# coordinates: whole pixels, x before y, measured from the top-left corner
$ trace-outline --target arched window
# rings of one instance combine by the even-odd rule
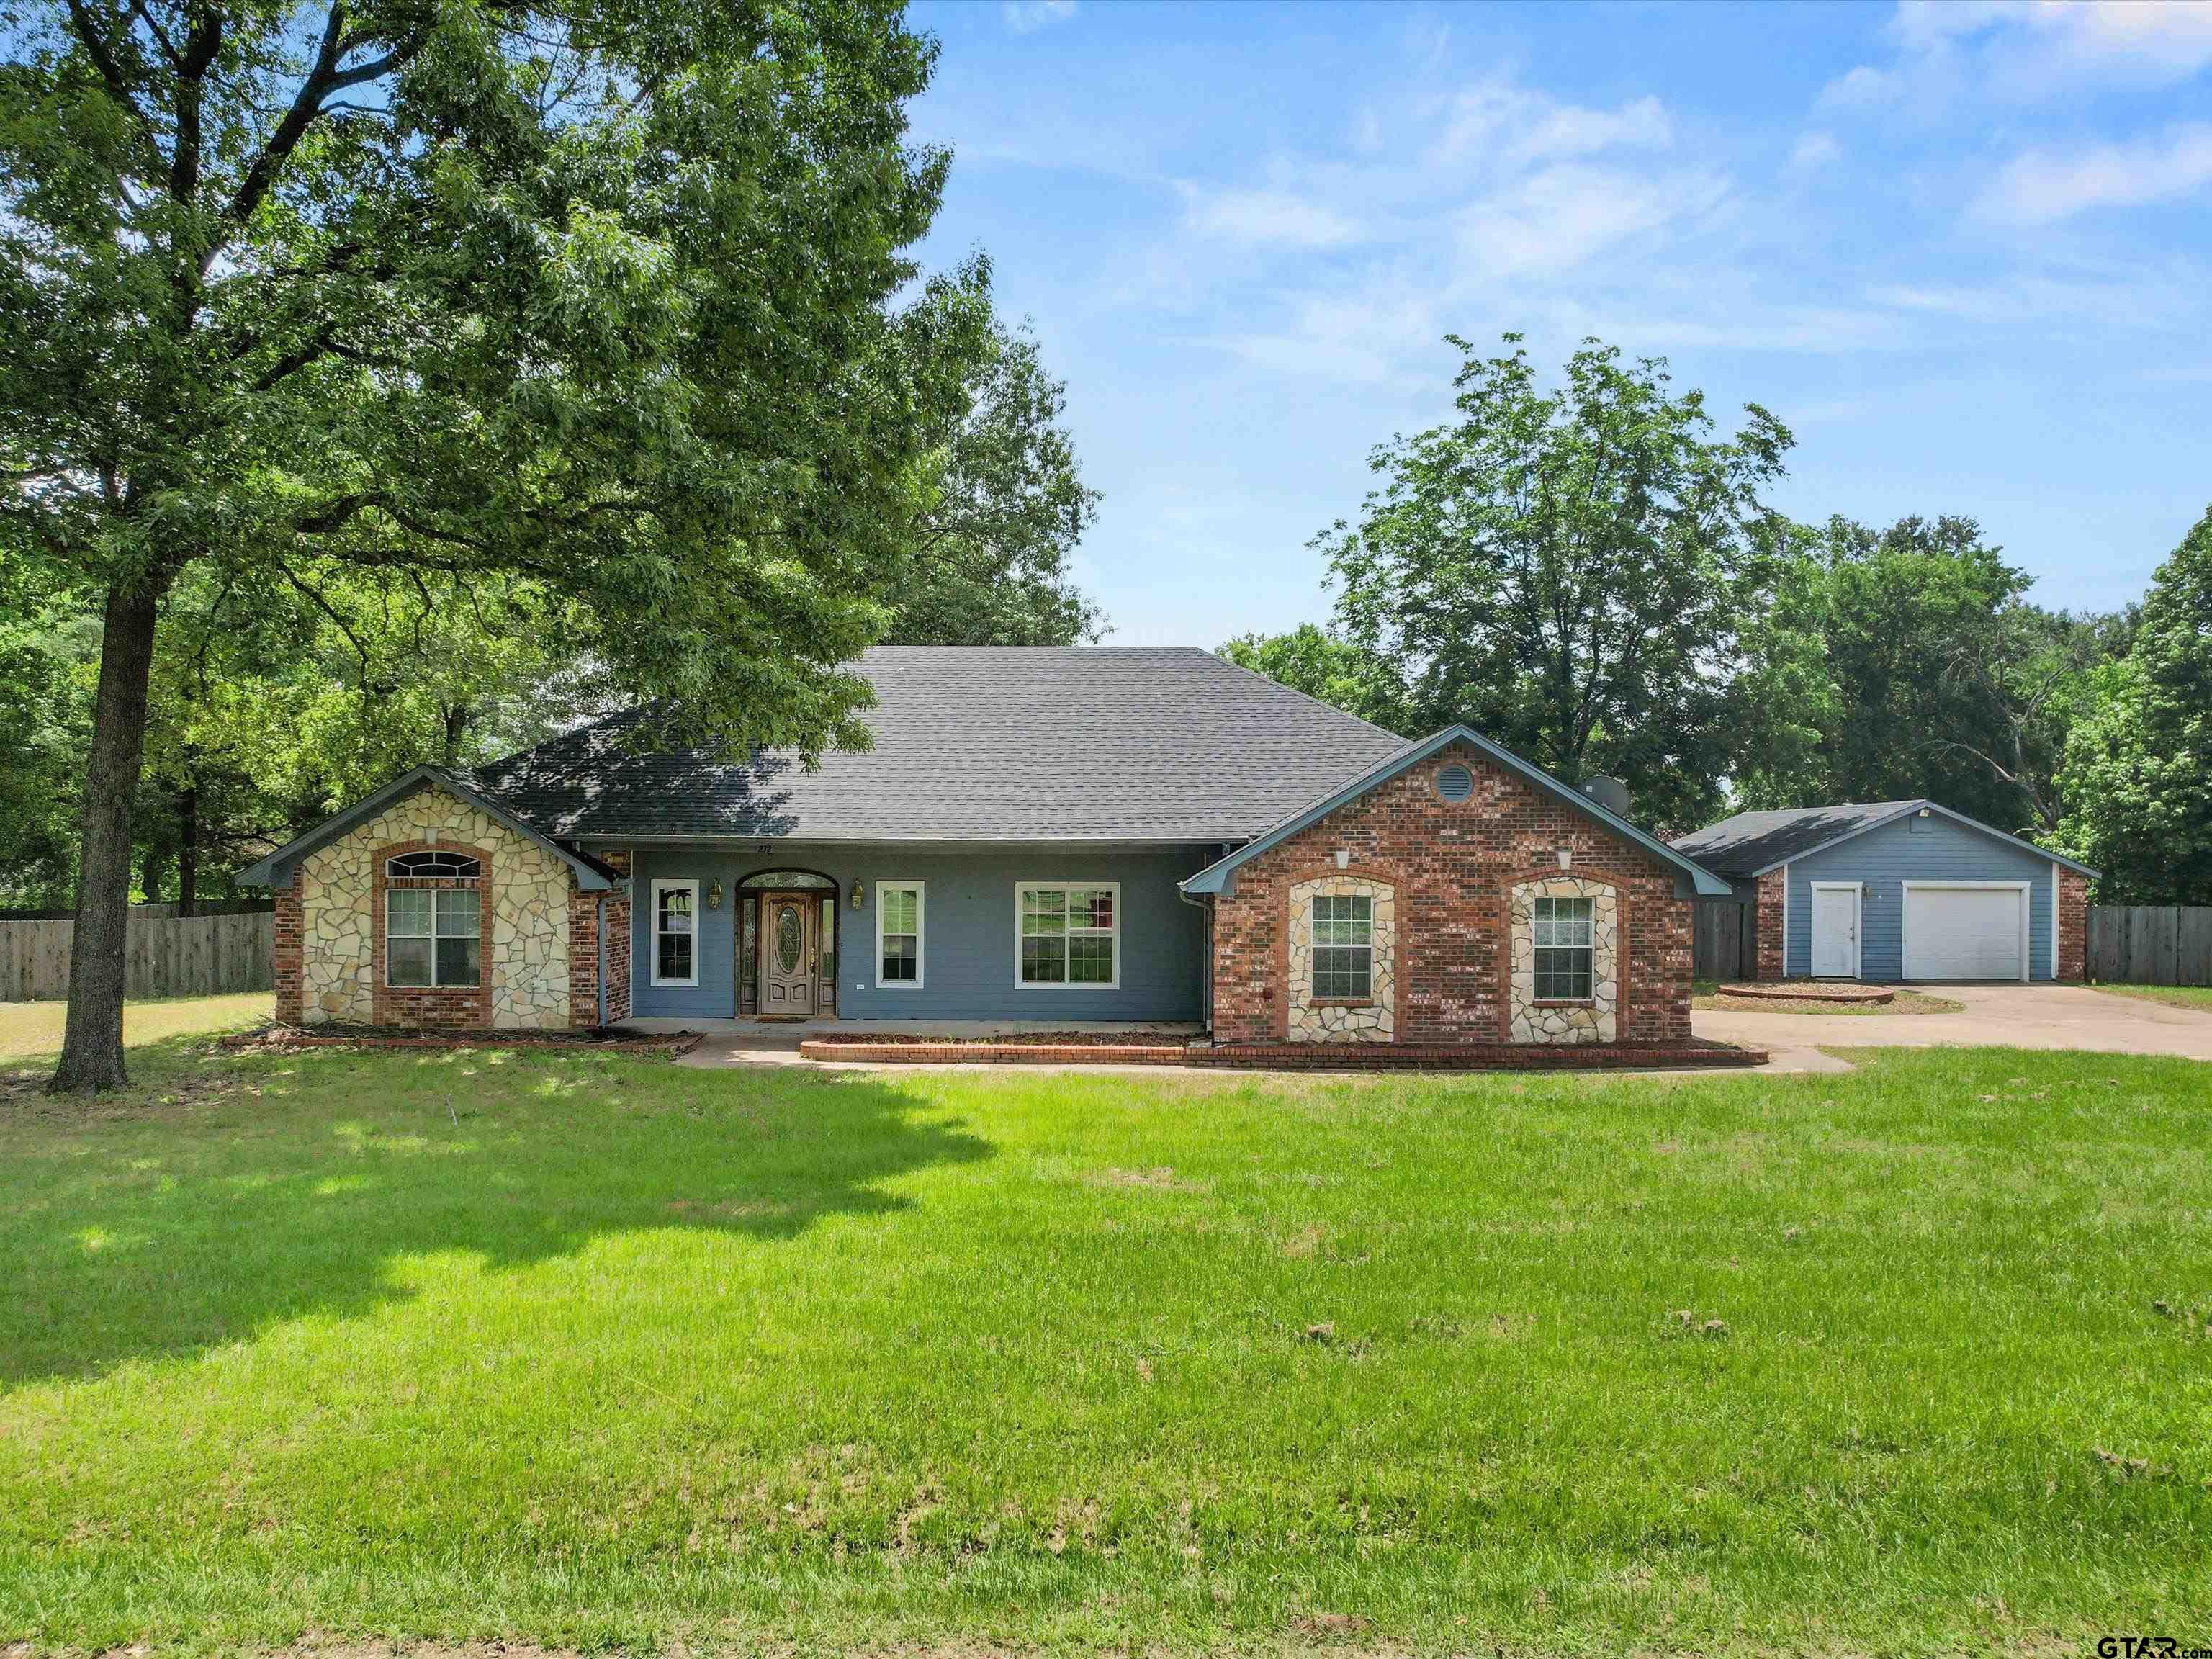
[[[391,879],[425,879],[475,881],[480,878],[480,862],[477,858],[445,851],[426,850],[395,855],[387,861],[386,877]]]
[[[828,877],[807,871],[782,870],[756,872],[744,878],[739,884],[740,891],[775,890],[824,890],[835,892],[838,884]]]

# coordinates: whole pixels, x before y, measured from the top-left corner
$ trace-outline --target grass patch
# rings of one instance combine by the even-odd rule
[[[2082,1644],[2096,1632],[2211,1628],[2212,1103],[2191,1061],[1963,1049],[1864,1054],[1850,1076],[1275,1079],[693,1071],[610,1054],[346,1053],[227,1056],[180,1042],[135,1057],[133,1096],[90,1107],[21,1091],[0,1107],[0,1643],[266,1644],[303,1634],[606,1646],[957,1643],[1215,1650],[1341,1639],[1423,1649],[1896,1653]]]
[[[2180,1008],[2212,1012],[2212,987],[2186,987],[2124,985],[2100,983],[2092,988],[2109,994],[2160,1003]]]
[[[143,1046],[179,1036],[222,1033],[269,1023],[274,1017],[274,993],[265,991],[210,996],[129,1001],[125,1009],[125,1042],[128,1047]],[[62,1046],[67,1004],[60,1000],[0,1003],[0,1061],[58,1054]]]
[[[1859,1004],[1802,1000],[1766,999],[1720,994],[1716,987],[1692,996],[1693,1010],[1845,1017],[1879,1015],[1947,1013],[1960,1012],[1966,1005],[1955,999],[1899,987],[1889,1004]]]

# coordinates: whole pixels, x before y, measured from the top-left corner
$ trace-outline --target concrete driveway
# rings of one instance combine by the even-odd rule
[[[1699,1036],[1767,1048],[1776,1070],[1838,1070],[1844,1063],[1817,1053],[1817,1047],[1976,1045],[2173,1055],[2212,1061],[2212,1014],[2104,993],[2085,987],[2006,983],[1924,987],[1928,991],[1963,1003],[1959,1013],[1833,1015],[1802,1013],[1781,1007],[1775,1012],[1694,1011],[1693,1030]]]

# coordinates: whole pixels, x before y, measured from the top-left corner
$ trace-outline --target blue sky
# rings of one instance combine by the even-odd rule
[[[1065,379],[1086,476],[1107,497],[1079,570],[1115,625],[1110,642],[1200,644],[1325,617],[1328,602],[1309,538],[1359,505],[1371,446],[1449,412],[1452,331],[1485,346],[1516,330],[1548,368],[1589,333],[1671,363],[1726,422],[1749,399],[1771,408],[1799,441],[1778,504],[1803,519],[1967,513],[2034,576],[2045,603],[2111,607],[2136,594],[2212,497],[2212,0],[2057,0],[2057,3],[1219,6],[970,0],[914,8],[944,46],[937,82],[914,111],[915,137],[955,149],[952,184],[927,257],[988,251],[1002,313],[1032,318],[1052,368]]]

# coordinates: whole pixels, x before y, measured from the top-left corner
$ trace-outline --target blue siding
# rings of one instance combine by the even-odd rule
[[[636,849],[633,874],[633,1009],[639,1017],[730,1018],[736,1012],[737,886],[746,875],[771,869],[809,869],[838,882],[838,1014],[847,1018],[1196,1019],[1200,1017],[1203,972],[1202,913],[1180,898],[1175,884],[1212,862],[1218,849],[1199,848],[1169,853],[1064,853],[1056,851],[912,854],[878,848],[793,848],[770,853],[706,845]],[[1119,987],[1112,989],[1025,989],[1014,985],[1017,883],[1062,881],[1120,884]],[[702,886],[699,986],[653,986],[650,884],[655,879],[697,879]],[[885,879],[925,883],[923,986],[877,986],[874,957],[876,887]],[[704,887],[719,877],[726,893],[720,910],[704,908]],[[865,884],[866,902],[855,911],[848,896],[855,878]]]
[[[2051,928],[2053,901],[2051,860],[2035,848],[1933,815],[1916,831],[1908,817],[1789,865],[1785,972],[1793,976],[1810,974],[1812,884],[1816,881],[1864,882],[1860,942],[1863,979],[1888,983],[1902,979],[1903,881],[1909,880],[2029,881],[2031,979],[2047,980],[2052,976]]]

